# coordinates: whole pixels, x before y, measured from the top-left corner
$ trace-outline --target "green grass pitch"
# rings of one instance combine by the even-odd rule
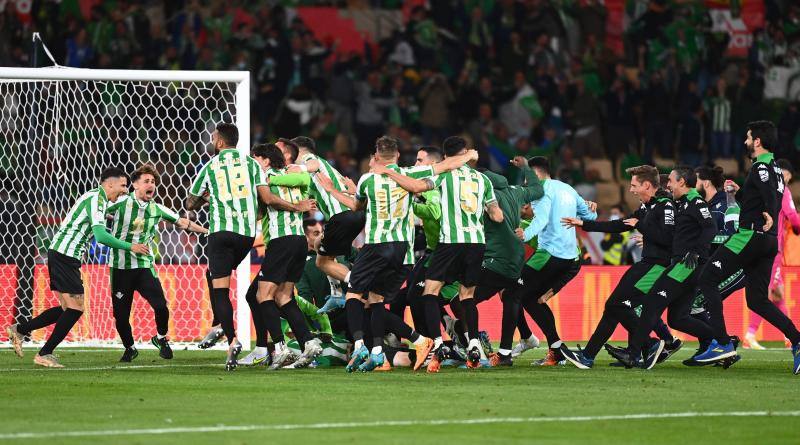
[[[582,371],[570,366],[542,369],[528,365],[545,354],[541,348],[517,358],[514,368],[474,370],[446,369],[436,376],[396,369],[390,373],[346,374],[342,368],[271,372],[261,368],[241,368],[229,374],[222,369],[223,351],[175,351],[175,360],[162,361],[154,350],[143,350],[132,364],[118,364],[119,350],[57,350],[67,370],[35,369],[31,361],[36,349],[26,349],[26,358],[19,359],[8,349],[0,349],[0,397],[4,410],[0,427],[0,443],[82,444],[93,443],[177,444],[352,443],[394,444],[505,443],[679,444],[698,443],[745,444],[800,443],[800,376],[791,375],[788,350],[742,351],[743,358],[734,368],[686,368],[680,363],[696,345],[689,345],[666,363],[650,371],[610,368],[608,355],[602,352],[592,371]]]

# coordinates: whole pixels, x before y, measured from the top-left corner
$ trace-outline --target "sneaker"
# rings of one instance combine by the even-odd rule
[[[594,360],[585,356],[582,350],[575,351],[571,351],[565,344],[562,344],[559,350],[566,360],[573,364],[575,366],[580,369],[592,369]]]
[[[416,360],[412,370],[416,371],[419,370],[427,359],[434,345],[434,341],[428,338],[424,338],[422,342],[414,345],[416,353]]]
[[[548,348],[547,354],[545,358],[537,360],[531,363],[531,366],[539,366],[543,367],[552,366],[565,365],[566,361],[560,351]]]
[[[683,344],[680,339],[675,338],[672,342],[666,343],[662,352],[657,361],[659,364],[665,361],[670,357],[676,352],[682,348]]]
[[[150,341],[153,345],[157,347],[159,351],[159,356],[164,359],[173,359],[173,352],[168,341],[166,337],[159,339],[158,336],[153,336]]]
[[[793,361],[793,373],[796,375],[800,374],[800,342],[798,342],[798,343],[794,345],[792,349]]]
[[[212,328],[198,344],[198,349],[207,349],[212,347],[223,337],[224,331],[220,328]]]
[[[665,345],[665,340],[660,340],[652,345],[647,352],[647,355],[642,365],[644,369],[652,369],[658,361],[664,349]]]
[[[293,364],[295,369],[305,368],[317,357],[321,354],[323,350],[320,339],[314,338],[305,343],[303,352],[297,360]]]
[[[22,344],[24,340],[24,336],[17,330],[18,324],[14,324],[6,327],[6,332],[13,347],[15,353],[18,357],[22,358],[24,355],[22,347]]]
[[[519,343],[513,348],[511,354],[512,358],[516,358],[528,350],[536,348],[541,344],[539,340],[534,334],[530,338],[526,339],[521,339]]]
[[[505,367],[509,367],[513,366],[513,359],[511,354],[503,354],[499,353],[494,353],[490,354],[489,359],[490,365],[493,367],[499,367],[497,366]]]
[[[694,357],[694,360],[703,363],[709,363],[718,361],[736,355],[736,351],[733,344],[730,342],[726,345],[720,345],[716,340],[712,340],[707,350],[700,354]]]
[[[743,344],[744,349],[762,350],[767,349],[759,343],[756,338],[755,334],[748,332],[745,337]]]
[[[616,347],[612,345],[607,344],[603,346],[609,354],[620,362],[628,369],[635,367],[641,367],[642,363],[640,354],[633,354],[630,350],[626,348]]]
[[[376,354],[370,354],[367,360],[358,367],[358,370],[362,372],[370,372],[376,369],[377,367],[382,366],[385,361],[385,356],[383,352]]]
[[[43,356],[38,354],[34,356],[33,361],[36,365],[49,368],[64,368],[64,366],[58,362],[57,358],[52,354],[48,354]]]
[[[481,354],[478,346],[474,346],[468,350],[466,364],[467,368],[474,369],[480,367],[481,358]]]
[[[275,370],[286,367],[293,363],[297,358],[293,351],[287,347],[282,341],[280,345],[276,345],[272,358],[272,363],[269,367],[270,370]]]
[[[266,352],[262,354],[258,353],[256,349],[253,349],[247,356],[237,362],[240,365],[247,366],[251,366],[268,365],[269,363],[270,353]]]
[[[493,353],[493,348],[487,331],[479,331],[479,339],[482,347],[487,354],[489,353]]]
[[[741,356],[737,354],[732,357],[730,357],[726,359],[724,359],[720,362],[716,362],[715,365],[719,364],[721,365],[723,369],[728,369],[740,360],[741,360]]]
[[[351,358],[345,368],[346,372],[351,373],[357,370],[359,366],[367,360],[369,356],[369,352],[365,346],[362,344],[359,348],[352,353]]]
[[[241,353],[242,347],[241,343],[237,342],[230,345],[227,354],[225,367],[226,371],[231,371],[235,370],[238,365],[238,355]]]
[[[135,347],[131,346],[132,347],[125,348],[124,352],[122,356],[119,361],[122,362],[130,362],[133,360],[138,357],[138,351]]]

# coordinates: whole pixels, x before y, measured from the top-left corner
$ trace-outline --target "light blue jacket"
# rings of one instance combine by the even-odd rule
[[[569,184],[556,180],[548,179],[544,181],[544,196],[540,199],[533,202],[534,218],[532,222],[524,231],[525,242],[538,235],[538,248],[543,249],[555,257],[563,259],[575,259],[578,255],[578,247],[575,229],[571,227],[565,227],[560,220],[565,217],[575,217],[584,220],[595,220],[597,216],[596,212],[591,212],[585,201]]]

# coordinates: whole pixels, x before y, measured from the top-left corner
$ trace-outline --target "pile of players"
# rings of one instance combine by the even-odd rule
[[[304,137],[253,146],[249,157],[235,150],[239,133],[234,125],[219,123],[211,138],[218,153],[201,169],[189,192],[188,211],[209,205],[208,286],[216,325],[199,345],[208,348],[224,336],[228,343],[226,369],[268,363],[271,369],[296,368],[347,361],[346,370],[368,372],[402,365],[434,372],[451,363],[471,368],[513,365],[513,356],[538,345],[522,314],[526,311],[545,334],[549,353],[538,365],[549,366],[568,361],[583,369],[591,368],[601,347],[626,367],[651,368],[682,347],[660,319],[666,308],[668,326],[699,338],[700,350],[684,364],[730,366],[738,360],[736,339],[727,334],[721,302],[735,290],[745,286],[749,308],[782,331],[792,345],[794,374],[800,373],[800,335],[791,320],[768,299],[768,287],[778,247],[778,223],[786,188],[783,175],[770,150],[776,143],[775,126],[762,120],[749,124],[746,144],[754,163],[743,186],[723,181],[720,169],[675,167],[663,189],[657,169],[647,166],[631,167],[631,191],[643,201],[640,208],[626,219],[597,222],[596,205],[581,198],[571,186],[551,178],[547,158],[513,159],[524,175],[524,185],[510,185],[503,176],[472,168],[478,156],[461,137],[446,138],[441,148],[422,147],[414,167],[398,167],[399,142],[387,136],[377,139],[369,171],[355,184],[314,153],[314,140]],[[101,186],[78,199],[52,242],[47,256],[52,288],[63,303],[7,330],[18,355],[22,355],[21,343],[32,330],[55,324],[54,331],[33,361],[42,366],[61,367],[52,352],[84,310],[79,258],[90,235],[115,250],[112,271],[114,314],[125,349],[123,362],[136,357],[128,318],[134,289],[154,306],[158,330],[152,341],[165,359],[172,356],[166,336],[168,313],[147,245],[162,218],[195,233],[207,230],[152,201],[158,174],[145,166],[132,175],[135,193],[126,199],[127,174],[110,168],[101,176]],[[560,339],[548,301],[580,271],[580,253],[574,228],[579,226],[588,231],[617,232],[636,230],[641,234],[642,260],[629,269],[608,299],[603,316],[585,349],[573,352]],[[256,348],[240,361],[229,291],[231,273],[251,250],[260,220],[266,247],[264,261],[247,295],[257,335]],[[496,353],[480,331],[477,304],[499,294],[503,304],[500,346]],[[629,331],[629,345],[624,349],[605,344],[619,323]],[[422,258],[415,258],[415,222],[421,219],[426,249]],[[323,228],[304,213],[319,210],[326,222]],[[410,307],[416,331],[403,321],[404,308]],[[364,246],[354,253],[353,240],[363,232]],[[535,253],[526,260],[524,243],[535,243]],[[112,234],[105,231],[106,214],[114,215]],[[520,330],[521,342],[512,350],[515,331]],[[398,339],[411,341],[412,348],[405,348]],[[442,314],[446,304],[454,316]]]

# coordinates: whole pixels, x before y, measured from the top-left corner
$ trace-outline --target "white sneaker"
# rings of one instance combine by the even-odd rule
[[[304,368],[311,364],[314,359],[322,353],[322,348],[320,339],[315,338],[307,342],[306,342],[303,353],[300,356],[292,365],[294,369]]]
[[[540,341],[536,336],[532,334],[530,338],[526,339],[521,339],[519,343],[513,348],[511,354],[512,358],[516,358],[528,350],[536,348],[540,345]]]
[[[275,370],[287,366],[296,360],[296,356],[285,344],[276,345],[275,351],[273,353],[272,363],[269,368],[271,370]]]
[[[264,347],[264,352],[259,352],[258,349],[260,348],[254,348],[248,355],[242,359],[238,360],[238,365],[249,366],[267,365],[269,361],[269,354]]]
[[[748,332],[745,336],[745,340],[743,343],[743,347],[747,349],[760,350],[765,350],[766,348],[761,345],[757,340],[755,334]]]

